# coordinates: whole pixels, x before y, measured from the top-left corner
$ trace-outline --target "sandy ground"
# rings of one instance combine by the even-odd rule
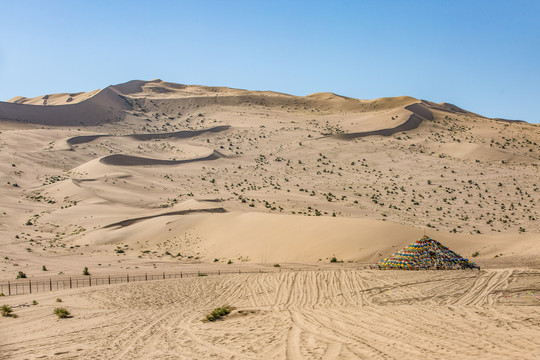
[[[6,298],[12,306],[37,300],[39,304],[15,309],[18,319],[2,318],[2,327],[10,330],[0,341],[2,359],[57,358],[114,359],[345,359],[446,359],[453,357],[468,359],[537,359],[540,345],[540,271],[507,269],[474,271],[427,271],[421,272],[362,270],[298,271],[267,274],[231,275],[169,280],[108,286],[100,288]],[[206,313],[225,303],[237,308],[222,321],[207,323],[201,321]],[[63,306],[72,312],[73,317],[59,320],[51,313],[56,306]]]
[[[20,270],[32,280],[79,276],[86,265],[94,276],[192,270],[272,268],[277,262],[285,269],[329,269],[310,272],[228,276],[165,281],[34,296],[40,305],[17,309],[18,319],[2,318],[13,337],[2,339],[3,357],[152,358],[242,358],[447,358],[450,353],[473,358],[534,358],[538,325],[537,297],[526,295],[537,291],[540,262],[540,125],[486,118],[450,104],[438,104],[405,96],[362,101],[324,92],[301,97],[278,93],[176,84],[155,80],[129,82],[86,93],[51,94],[31,99],[16,97],[0,106],[0,283],[14,280]],[[373,273],[362,269],[411,243],[426,234],[489,270],[480,272]],[[241,310],[221,323],[204,324],[199,321],[204,313],[227,302]],[[50,315],[58,295],[74,313],[73,319],[57,320]],[[32,298],[5,298],[13,306]],[[344,263],[330,265],[332,256]]]

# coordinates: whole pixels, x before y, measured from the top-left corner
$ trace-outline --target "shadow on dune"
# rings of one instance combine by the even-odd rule
[[[412,112],[408,120],[399,126],[392,128],[375,130],[371,131],[351,133],[332,135],[328,137],[344,140],[351,140],[357,138],[376,135],[383,136],[390,136],[398,132],[409,131],[418,128],[424,120],[433,120],[433,113],[425,106],[421,103],[414,103],[404,108]]]
[[[156,215],[136,218],[125,220],[104,226],[103,228],[126,227],[134,224],[138,222],[158,217],[169,216],[187,215],[194,213],[225,213],[228,211],[225,209],[220,207],[220,208],[201,209],[197,209],[183,210],[165,213],[160,214]]]
[[[129,155],[117,154],[104,157],[100,159],[100,162],[107,165],[126,166],[137,166],[160,165],[176,165],[194,162],[207,161],[214,160],[225,157],[225,156],[217,151],[215,151],[208,156],[200,158],[189,159],[181,160],[165,160],[141,157]]]
[[[201,135],[202,134],[210,132],[219,132],[224,131],[229,129],[231,127],[228,125],[224,125],[211,128],[198,130],[186,130],[168,133],[157,133],[153,134],[149,133],[141,134],[119,135],[96,135],[78,136],[68,139],[66,143],[71,146],[90,142],[102,137],[125,137],[132,138],[138,140],[145,141],[157,139],[176,138],[189,138]]]

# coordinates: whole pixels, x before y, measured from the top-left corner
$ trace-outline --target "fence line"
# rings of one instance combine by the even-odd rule
[[[116,275],[85,276],[69,277],[43,280],[21,279],[13,281],[7,281],[7,283],[0,283],[0,292],[6,296],[48,292],[59,290],[83,288],[87,287],[108,285],[135,282],[160,280],[176,278],[207,276],[215,275],[236,274],[264,273],[273,272],[280,272],[282,268],[274,269],[265,268],[265,269],[237,271],[230,270],[204,271],[189,271],[187,272],[150,274],[148,273],[133,275],[134,274]]]

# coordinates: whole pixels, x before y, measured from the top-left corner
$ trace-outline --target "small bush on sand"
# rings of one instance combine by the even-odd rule
[[[63,308],[55,308],[53,312],[54,314],[58,316],[58,318],[67,318],[71,315],[69,311],[67,309]]]
[[[16,277],[18,279],[22,278],[26,278],[27,277],[25,273],[21,271],[19,271]]]
[[[5,317],[8,317],[13,315],[12,312],[13,312],[12,308],[8,305],[2,305],[1,310],[1,315]]]
[[[42,271],[47,271],[47,269],[45,265],[42,266]]]
[[[82,274],[86,276],[90,275],[90,274],[87,267],[84,267],[83,272]]]
[[[57,298],[56,301],[57,302],[62,302],[62,299],[61,298]]]
[[[199,273],[198,276],[201,277],[208,276],[208,274],[204,273]]]
[[[275,264],[272,266],[276,267],[280,267],[280,264]]]
[[[228,260],[227,264],[232,264],[232,260]]]
[[[32,303],[34,305],[38,305],[38,302],[35,300],[33,300]]]
[[[214,309],[211,313],[207,314],[203,322],[213,322],[220,319],[229,314],[230,314],[233,309],[231,306],[226,305],[221,307]]]
[[[335,256],[331,258],[330,261],[332,263],[336,263],[337,262],[337,258]]]
[[[475,251],[472,255],[472,257],[477,257],[479,255],[479,251]]]

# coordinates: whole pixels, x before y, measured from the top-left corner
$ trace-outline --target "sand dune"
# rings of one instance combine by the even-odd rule
[[[83,266],[89,267],[92,277],[127,274],[264,270],[270,273],[198,277],[45,293],[2,298],[13,307],[37,300],[40,304],[14,308],[19,318],[3,318],[11,333],[0,339],[1,358],[47,358],[326,359],[338,358],[443,359],[454,353],[464,358],[534,359],[539,347],[538,315],[540,252],[539,125],[490,119],[449,104],[403,97],[360,100],[325,92],[302,96],[270,92],[137,80],[88,93],[48,95],[31,99],[19,98],[0,103],[0,249],[0,282],[13,281],[21,270],[29,280],[80,277]],[[370,271],[368,267],[426,234],[480,265],[483,271]],[[199,321],[211,310],[226,303],[237,308],[226,320],[212,324]],[[51,316],[58,296],[75,317],[59,321]]]
[[[73,104],[81,102],[86,100],[97,94],[101,90],[95,90],[90,92],[70,93],[55,94],[49,95],[40,96],[32,98],[28,98],[20,96],[15,97],[7,101],[8,102],[19,104],[34,105],[62,105]]]

